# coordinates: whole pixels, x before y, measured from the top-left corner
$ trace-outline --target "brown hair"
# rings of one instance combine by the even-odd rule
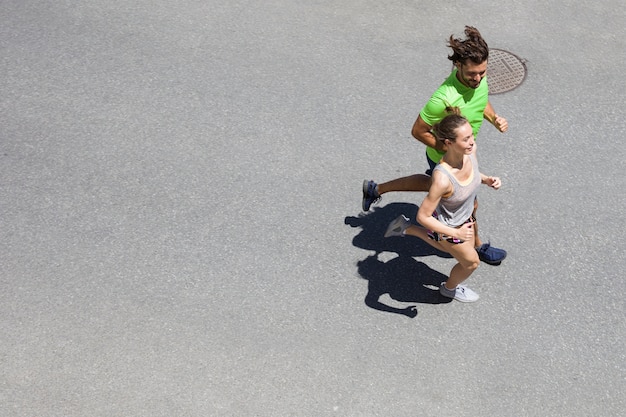
[[[455,38],[451,34],[448,45],[452,49],[453,53],[447,57],[454,63],[460,62],[459,63],[463,64],[468,60],[472,61],[475,64],[480,64],[488,59],[489,53],[489,49],[487,43],[482,37],[479,31],[475,28],[470,26],[466,26],[465,31],[466,39]]]
[[[448,115],[444,117],[441,121],[433,125],[432,132],[437,139],[443,141],[447,139],[453,142],[456,142],[456,129],[469,121],[461,114],[459,107],[448,106],[445,110]]]

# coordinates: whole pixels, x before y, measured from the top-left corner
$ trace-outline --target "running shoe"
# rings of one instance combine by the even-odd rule
[[[493,247],[490,243],[486,243],[475,249],[478,253],[480,260],[488,264],[493,265],[500,265],[502,261],[506,258],[507,254],[505,250]]]
[[[371,180],[364,180],[362,189],[363,191],[362,209],[366,212],[369,211],[371,205],[379,201],[381,197],[376,189],[377,185],[378,184]]]
[[[403,215],[401,215],[391,222],[388,227],[384,235],[385,238],[395,236],[404,236],[406,230],[411,224],[408,218]]]
[[[440,283],[440,294],[446,297],[454,299],[461,302],[474,302],[479,299],[479,295],[470,289],[462,285],[458,285],[455,290],[451,290],[445,287],[444,282]]]

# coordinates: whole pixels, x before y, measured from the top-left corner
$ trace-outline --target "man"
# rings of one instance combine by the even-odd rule
[[[484,118],[501,132],[508,130],[508,123],[506,119],[497,115],[488,100],[488,86],[485,79],[486,75],[489,51],[487,44],[475,27],[465,26],[466,39],[450,37],[448,46],[454,51],[447,57],[454,63],[454,69],[450,75],[431,97],[420,113],[412,128],[412,136],[427,146],[426,153],[429,168],[425,174],[417,174],[378,184],[373,181],[364,181],[362,207],[364,211],[368,211],[372,203],[378,201],[384,193],[392,191],[428,191],[431,180],[432,170],[446,152],[445,145],[434,137],[431,131],[432,126],[444,118],[448,107],[458,107],[471,124],[475,138],[478,134]],[[474,228],[476,249],[482,262],[497,266],[506,258],[507,252],[492,246],[488,243],[483,244],[478,235],[478,228],[475,223]],[[476,200],[474,214],[478,205]]]

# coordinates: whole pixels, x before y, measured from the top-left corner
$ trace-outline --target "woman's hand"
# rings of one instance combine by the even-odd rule
[[[456,238],[461,240],[462,241],[466,241],[471,240],[474,236],[474,222],[469,222],[464,224],[456,230]]]
[[[496,177],[488,176],[483,179],[483,183],[494,189],[499,189],[501,185],[501,181],[499,177]]]

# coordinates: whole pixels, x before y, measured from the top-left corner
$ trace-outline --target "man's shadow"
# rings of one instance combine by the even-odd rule
[[[449,254],[439,251],[420,239],[413,237],[395,237],[385,238],[384,234],[389,223],[403,213],[414,223],[418,209],[417,205],[406,203],[394,203],[381,207],[373,207],[370,212],[362,213],[357,217],[351,216],[345,218],[345,224],[362,230],[353,238],[353,246],[377,252],[357,263],[359,275],[368,281],[368,292],[365,298],[365,304],[374,309],[413,317],[417,315],[416,305],[391,305],[401,303],[422,303],[437,304],[450,302],[452,299],[442,296],[438,289],[439,285],[447,279],[446,275],[432,269],[422,262],[417,261],[412,257],[433,256],[452,258]],[[398,256],[386,261],[381,258],[381,254],[394,251]],[[392,302],[383,302],[380,297],[387,293]]]

